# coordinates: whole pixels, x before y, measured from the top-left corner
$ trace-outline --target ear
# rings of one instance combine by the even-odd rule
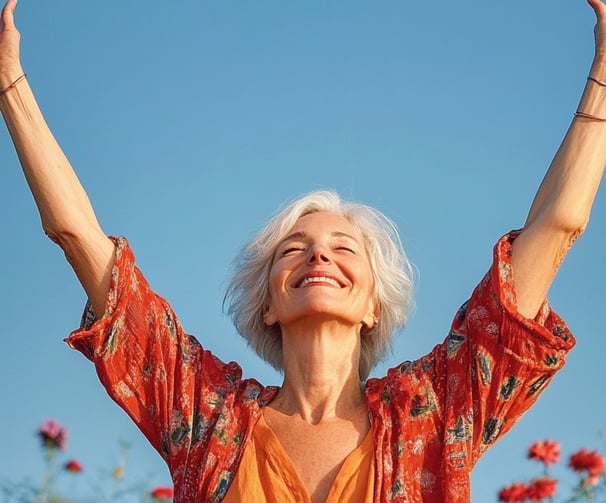
[[[266,326],[272,326],[278,322],[277,318],[272,308],[271,298],[267,300],[263,308],[263,320]]]
[[[380,317],[380,307],[379,303],[377,299],[373,299],[370,303],[368,311],[362,320],[362,323],[366,330],[372,330],[378,325]]]

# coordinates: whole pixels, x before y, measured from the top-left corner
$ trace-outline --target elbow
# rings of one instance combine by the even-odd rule
[[[571,206],[565,205],[558,205],[560,206],[550,208],[537,214],[526,222],[525,228],[532,227],[536,228],[540,227],[551,232],[570,236],[573,240],[580,236],[585,230],[589,222],[590,215],[590,211],[583,208],[571,209]]]
[[[53,242],[65,250],[65,248],[75,238],[75,233],[69,230],[69,228],[65,226],[58,225],[54,222],[49,222],[42,219],[42,228],[45,235]]]
[[[42,226],[44,234],[53,242],[61,247],[62,237],[61,239],[62,233],[54,228],[55,227],[44,225],[44,222]]]
[[[47,237],[56,244],[67,254],[75,249],[79,249],[82,243],[90,240],[91,235],[103,234],[98,225],[94,226],[86,222],[79,222],[75,219],[62,225],[52,221],[42,221],[42,228]]]
[[[43,226],[43,230],[47,237],[54,243],[59,246],[71,264],[70,257],[72,255],[74,250],[78,248],[78,237],[75,233],[71,232],[66,229],[58,229],[55,227],[51,227]]]
[[[574,240],[582,234],[583,234],[589,222],[590,215],[589,211],[579,211],[575,212],[563,210],[553,219],[552,226],[560,232],[571,236]]]

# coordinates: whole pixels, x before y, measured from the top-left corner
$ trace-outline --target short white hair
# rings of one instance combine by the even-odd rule
[[[332,212],[347,218],[363,237],[370,263],[380,310],[380,321],[371,329],[363,328],[361,334],[361,350],[359,366],[359,379],[364,380],[389,349],[393,334],[405,325],[412,305],[413,289],[413,269],[404,252],[397,228],[393,221],[377,210],[367,205],[342,200],[335,191],[315,191],[296,199],[276,214],[241,251],[234,261],[232,275],[224,299],[224,305],[236,328],[258,355],[278,370],[283,371],[282,337],[279,324],[268,326],[264,323],[263,314],[269,295],[269,275],[277,246],[288,234],[299,218],[311,213],[325,211]]]

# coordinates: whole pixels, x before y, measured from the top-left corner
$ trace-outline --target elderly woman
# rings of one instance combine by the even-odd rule
[[[2,12],[0,35],[0,107],[40,212],[44,232],[63,249],[90,299],[81,328],[72,333],[67,342],[93,361],[101,381],[115,401],[124,408],[168,464],[175,486],[175,502],[342,502],[469,502],[470,472],[476,461],[532,404],[559,368],[575,340],[544,299],[565,253],[585,228],[606,160],[606,6],[599,0],[588,0],[597,15],[595,59],[576,116],[538,192],[522,230],[509,233],[495,245],[493,266],[457,314],[446,341],[420,360],[405,363],[389,371],[387,377],[365,380],[386,349],[393,331],[405,323],[412,289],[410,269],[392,221],[367,206],[343,202],[331,191],[305,195],[275,216],[242,251],[226,296],[227,308],[240,332],[260,356],[285,373],[282,387],[264,387],[255,380],[243,379],[237,363],[222,363],[184,331],[168,303],[150,289],[125,238],[108,238],[100,228],[84,190],[45,123],[19,61],[19,36],[13,21],[16,0],[9,0]]]

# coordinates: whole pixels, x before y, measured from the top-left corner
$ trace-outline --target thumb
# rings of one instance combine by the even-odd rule
[[[2,29],[15,29],[14,18],[14,12],[17,4],[17,0],[8,0],[4,6],[0,14],[0,24]]]
[[[595,13],[598,20],[599,21],[604,21],[606,18],[606,4],[604,4],[602,0],[587,0],[588,4],[591,6]]]

